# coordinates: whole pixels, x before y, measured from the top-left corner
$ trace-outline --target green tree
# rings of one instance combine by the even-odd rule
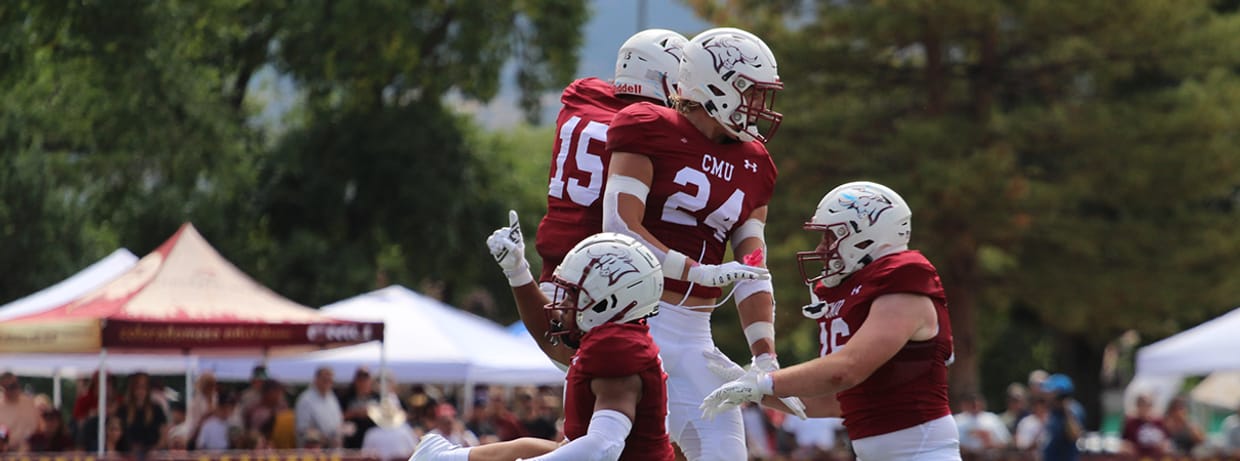
[[[140,252],[153,248],[184,220],[198,220],[209,237],[233,233],[234,225],[245,229],[246,205],[238,191],[252,187],[253,174],[247,174],[256,137],[244,128],[245,111],[227,102],[237,96],[226,82],[236,64],[218,59],[215,50],[227,47],[237,39],[228,21],[234,19],[227,4],[210,5],[222,23],[199,23],[204,4],[169,2],[133,2],[127,5],[71,2],[10,2],[0,6],[0,63],[0,102],[0,159],[6,172],[0,178],[5,211],[0,214],[0,224],[6,243],[0,265],[17,269],[0,284],[0,298],[9,299],[37,290],[122,245]]]
[[[289,132],[266,163],[259,198],[265,225],[281,254],[266,265],[270,279],[316,305],[392,282],[436,291],[449,300],[465,302],[482,280],[502,293],[483,242],[493,228],[503,224],[508,207],[524,207],[513,201],[516,185],[527,181],[512,174],[514,161],[531,153],[505,151],[515,144],[486,137],[444,104],[445,94],[488,100],[497,93],[503,65],[513,63],[527,116],[536,117],[540,95],[567,84],[574,72],[586,10],[581,0],[534,0],[506,3],[466,0],[425,2],[383,1],[368,3],[366,8],[326,1],[297,2],[279,15],[282,24],[274,38],[273,60],[280,71],[292,77],[303,92],[305,125]]]
[[[923,249],[939,268],[950,296],[957,362],[951,367],[953,392],[1001,389],[1014,375],[981,382],[980,358],[988,351],[1039,350],[1040,346],[1015,342],[1021,335],[999,337],[1015,304],[1031,311],[1058,348],[1054,366],[1083,382],[1083,396],[1095,391],[1102,344],[1128,327],[1163,335],[1230,308],[1240,291],[1235,266],[1224,263],[1240,255],[1240,244],[1233,238],[1240,167],[1235,154],[1239,54],[1234,39],[1240,20],[1234,13],[1216,11],[1208,1],[1138,1],[1120,9],[1105,1],[1065,2],[976,0],[951,2],[691,2],[702,16],[748,28],[767,38],[780,61],[785,90],[778,107],[786,116],[784,127],[769,146],[782,172],[768,230],[782,300],[803,290],[794,283],[792,252],[812,247],[812,237],[798,230],[819,197],[836,184],[862,178],[886,183],[902,193],[914,209],[914,247]]]
[[[583,0],[525,0],[501,3],[480,0],[374,1],[360,5],[329,1],[240,0],[173,2],[10,2],[0,5],[0,167],[0,192],[0,236],[15,244],[0,250],[0,265],[24,269],[0,283],[0,299],[8,300],[43,287],[122,244],[140,253],[152,249],[183,221],[193,221],[223,253],[276,290],[302,303],[319,304],[372,288],[384,281],[417,285],[423,281],[448,284],[446,295],[468,292],[491,264],[480,242],[513,203],[522,181],[509,175],[521,153],[500,150],[528,146],[487,137],[442,102],[450,94],[465,100],[486,100],[496,95],[506,65],[514,72],[523,108],[532,119],[542,94],[567,83],[575,68],[586,12]],[[266,101],[251,94],[261,73],[291,80],[299,95],[296,101]],[[282,117],[288,128],[271,131],[272,117]]]

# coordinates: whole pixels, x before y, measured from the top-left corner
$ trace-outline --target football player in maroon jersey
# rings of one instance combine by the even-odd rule
[[[572,351],[551,345],[545,338],[547,327],[540,310],[553,298],[555,287],[551,282],[552,272],[571,248],[586,237],[602,231],[602,193],[611,154],[606,145],[607,130],[615,113],[628,105],[642,101],[666,106],[672,93],[682,47],[687,40],[676,32],[660,29],[648,29],[634,35],[624,42],[618,52],[614,79],[610,82],[593,77],[575,80],[561,93],[562,108],[557,118],[557,136],[549,172],[547,212],[541,221],[536,234],[536,249],[544,264],[536,286],[524,255],[514,261],[522,266],[504,268],[524,324],[543,350],[561,367],[566,367]],[[519,230],[516,213],[510,213],[509,226],[496,231],[488,242],[498,262],[503,248],[500,242],[512,236],[504,234]]]
[[[667,280],[658,318],[651,319],[651,333],[659,345],[668,375],[669,434],[689,460],[746,460],[746,450],[740,411],[732,408],[714,420],[702,420],[699,405],[709,392],[727,381],[712,370],[704,356],[729,362],[714,346],[710,326],[711,312],[725,301],[721,287],[736,282],[733,292],[756,369],[776,371],[773,318],[774,300],[763,254],[765,249],[763,230],[777,172],[764,143],[771,138],[783,116],[772,109],[775,93],[782,88],[773,54],[760,38],[736,28],[716,28],[697,35],[685,45],[677,79],[678,95],[674,109],[652,104],[633,104],[618,112],[608,131],[608,148],[613,152],[604,199],[603,226],[606,231],[624,233],[644,242],[661,260]],[[738,261],[722,261],[729,243]],[[785,403],[795,410],[802,404],[791,398]]]
[[[815,251],[797,253],[802,275],[811,290],[811,302],[803,311],[820,324],[821,358],[772,372],[752,369],[711,393],[701,404],[705,418],[746,401],[757,401],[767,396],[802,396],[810,416],[841,416],[859,460],[961,460],[958,433],[948,405],[947,368],[954,356],[946,296],[936,269],[920,252],[908,249],[911,230],[911,210],[900,196],[885,186],[871,182],[853,182],[839,186],[824,196],[806,229],[823,234]]]
[[[564,433],[569,442],[561,445],[549,440],[527,438],[470,448],[455,446],[442,437],[433,434],[425,436],[410,461],[468,461],[529,459],[541,461],[593,461],[642,460],[671,461],[674,454],[665,426],[667,407],[665,380],[658,349],[651,338],[645,319],[656,314],[664,280],[658,261],[640,242],[622,234],[601,233],[586,238],[569,251],[552,275],[552,282],[557,288],[554,298],[560,301],[546,305],[544,317],[554,343],[573,353],[566,380]],[[515,242],[510,247],[509,257],[515,258],[523,248]]]

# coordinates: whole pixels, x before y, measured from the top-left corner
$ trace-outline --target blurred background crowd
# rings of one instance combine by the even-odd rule
[[[470,402],[463,402],[462,387],[401,383],[359,367],[345,385],[337,385],[331,368],[313,370],[307,386],[289,385],[268,377],[264,367],[257,366],[249,383],[221,383],[209,372],[198,376],[190,398],[166,385],[164,379],[143,373],[108,377],[104,443],[106,453],[140,458],[155,449],[170,452],[237,450],[260,451],[283,449],[353,449],[381,459],[407,459],[423,434],[435,433],[466,447],[529,436],[562,441],[562,386],[477,387]],[[1173,397],[1163,411],[1156,411],[1149,395],[1137,395],[1135,410],[1125,417],[1119,434],[1106,435],[1082,430],[1083,408],[1074,398],[1073,381],[1066,375],[1032,371],[1027,383],[1010,383],[999,411],[989,411],[985,395],[972,394],[955,403],[962,452],[968,460],[1027,460],[1056,459],[1045,455],[1046,447],[1068,442],[1093,455],[1157,458],[1168,456],[1199,459],[1240,458],[1240,408],[1224,419],[1215,437],[1189,417],[1185,398]],[[72,402],[57,409],[47,395],[33,393],[32,380],[4,372],[0,378],[5,397],[0,401],[0,452],[95,452],[99,425],[97,374],[79,380]],[[751,460],[853,460],[841,420],[834,418],[799,419],[751,404],[742,410]]]

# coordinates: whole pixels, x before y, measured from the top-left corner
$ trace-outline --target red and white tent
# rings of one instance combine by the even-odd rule
[[[139,260],[131,269],[109,282],[58,307],[0,323],[0,354],[23,353],[97,353],[105,349],[109,353],[168,353],[202,355],[277,355],[382,340],[384,324],[340,320],[323,315],[316,310],[287,300],[251,279],[226,260],[204,240],[192,225],[187,223],[157,249]]]
[[[169,239],[120,276],[59,307],[0,322],[0,354],[98,354],[101,374],[106,373],[107,354],[263,355],[292,353],[383,340],[383,323],[338,320],[281,297],[244,274],[210,246],[191,224],[186,223]],[[98,454],[102,456],[105,422],[98,422]],[[98,406],[102,410],[107,388],[100,389]]]

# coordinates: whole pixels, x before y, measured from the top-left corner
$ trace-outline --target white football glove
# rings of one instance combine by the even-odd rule
[[[738,379],[747,372],[746,370],[736,363],[731,360],[717,348],[711,351],[704,351],[703,355],[706,361],[706,365],[709,370],[724,381],[732,381]]]
[[[515,287],[533,283],[533,279],[528,261],[525,257],[525,246],[516,211],[510,209],[509,216],[509,226],[499,228],[488,237],[487,244],[493,256],[507,278],[511,287]]]
[[[769,270],[759,267],[745,265],[735,261],[731,261],[720,265],[697,264],[689,268],[686,280],[702,286],[719,287],[727,285],[740,280],[766,280],[770,278]]]
[[[706,396],[700,406],[703,419],[710,421],[719,414],[738,406],[746,402],[760,402],[764,396],[773,393],[770,377],[767,373],[755,369],[751,369],[739,378],[724,384]]]
[[[751,369],[758,370],[764,373],[771,373],[779,369],[779,365],[775,356],[769,353],[765,353],[753,358]],[[804,420],[807,418],[805,411],[805,406],[799,397],[783,397],[778,399],[797,416]]]

